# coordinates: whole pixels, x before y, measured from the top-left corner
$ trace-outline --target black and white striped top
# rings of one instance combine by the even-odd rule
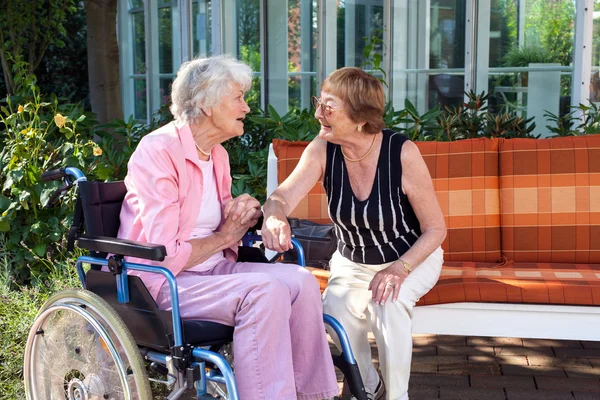
[[[327,143],[327,156],[324,185],[327,196],[329,215],[335,225],[335,229],[338,240],[338,249],[343,256],[355,262],[367,264],[381,264],[399,259],[416,241],[421,234],[419,222],[407,197],[402,190],[402,166],[400,160],[401,147],[408,137],[384,128],[383,139],[373,186],[369,196],[364,202],[357,199],[351,187],[344,159],[339,145]]]

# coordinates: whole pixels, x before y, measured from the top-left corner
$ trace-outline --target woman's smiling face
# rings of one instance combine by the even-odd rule
[[[336,96],[323,91],[320,98],[314,100],[316,109],[315,116],[321,124],[321,129],[319,133],[319,137],[333,143],[339,143],[338,139],[355,130],[357,124],[351,120],[344,108],[344,102]]]

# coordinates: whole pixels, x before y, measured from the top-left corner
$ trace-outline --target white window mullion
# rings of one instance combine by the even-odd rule
[[[465,66],[464,87],[464,91],[468,92],[471,90],[477,90],[476,85],[477,45],[476,47],[477,28],[477,0],[467,0],[466,3],[465,38]],[[467,99],[465,95],[465,102]]]
[[[386,100],[392,100],[393,84],[391,73],[391,61],[393,56],[394,48],[393,49],[394,44],[392,32],[393,10],[391,4],[392,0],[384,0],[384,6],[383,13],[384,17],[383,28],[383,50],[382,63],[381,68],[385,71],[387,86],[384,90],[386,90]]]
[[[221,0],[212,0],[211,5],[211,31],[212,36],[211,47],[212,55],[218,55],[222,54],[222,35],[221,24],[222,20],[221,16],[222,10],[221,4]]]
[[[121,88],[121,95],[124,119],[127,120],[129,116],[134,114],[134,80],[130,77],[134,74],[133,65],[133,49],[132,26],[134,23],[132,15],[129,12],[128,1],[118,1],[118,38],[120,50],[119,59],[119,68]],[[129,51],[124,50],[129,48]]]
[[[571,106],[577,106],[581,104],[589,105],[592,55],[593,20],[594,0],[577,0],[576,5],[575,34],[575,39],[573,63],[572,93],[571,98]]]

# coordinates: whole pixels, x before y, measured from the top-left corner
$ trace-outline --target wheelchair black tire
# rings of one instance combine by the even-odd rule
[[[24,365],[25,391],[28,400],[43,400],[55,398],[56,393],[60,393],[60,398],[74,399],[83,394],[89,399],[102,398],[151,400],[152,396],[146,369],[138,348],[131,334],[118,314],[101,298],[95,294],[86,290],[67,290],[55,294],[42,306],[28,336],[25,352]]]

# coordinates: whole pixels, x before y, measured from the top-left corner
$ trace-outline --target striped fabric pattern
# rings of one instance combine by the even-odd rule
[[[445,260],[456,261],[501,262],[499,185],[498,174],[498,149],[499,143],[497,139],[469,139],[452,142],[415,142],[420,151],[431,174],[437,197],[444,215],[447,228],[447,237],[442,245]]]
[[[338,249],[343,256],[355,262],[367,264],[381,264],[397,260],[417,241],[421,233],[419,222],[407,197],[402,190],[402,168],[400,162],[402,146],[409,139],[400,133],[384,129],[380,154],[371,191],[368,197],[362,200],[356,197],[349,179],[348,166],[343,156],[339,145],[327,143],[327,166],[325,171],[324,184],[329,203],[329,213],[335,224],[338,241]]]
[[[440,278],[436,286],[419,301],[417,305],[428,305],[444,303],[465,302],[486,302],[575,305],[600,305],[600,264],[546,263],[513,263],[509,261],[506,265],[500,268],[488,263],[460,262],[445,262]]]
[[[317,223],[331,223],[328,212],[328,205],[324,189],[321,183],[317,183],[310,191],[300,202],[296,208],[289,216],[301,219],[308,219]],[[292,142],[280,139],[273,139],[273,149],[278,159],[277,164],[277,172],[278,183],[281,184],[292,172],[298,163],[301,155],[309,142],[304,141]]]
[[[600,135],[546,139],[513,139],[500,141],[500,174],[502,242],[502,251],[507,258],[518,262],[569,263],[600,263]]]

